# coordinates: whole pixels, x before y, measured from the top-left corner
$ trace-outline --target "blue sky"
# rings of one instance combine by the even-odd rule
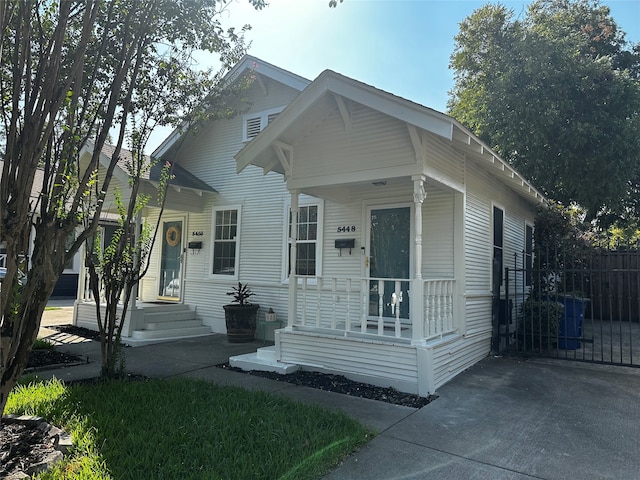
[[[465,0],[346,0],[336,8],[328,8],[328,0],[270,0],[270,5],[261,11],[254,11],[247,0],[233,0],[223,18],[223,24],[239,26],[246,23],[253,27],[246,37],[252,41],[249,53],[270,63],[312,80],[324,70],[329,69],[440,111],[445,111],[449,91],[453,85],[453,73],[449,68],[449,59],[454,47],[453,37],[457,34],[459,23],[476,9],[489,2]],[[632,42],[640,42],[640,0],[601,0],[601,4],[608,5],[618,25]],[[518,15],[524,14],[528,1],[501,1]],[[159,131],[151,140],[149,152],[165,138]]]

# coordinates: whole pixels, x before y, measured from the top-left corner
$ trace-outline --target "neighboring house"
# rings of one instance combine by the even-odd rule
[[[80,267],[80,262],[81,252],[78,252],[69,263],[65,265],[65,268],[55,286],[51,296],[53,298],[75,298],[78,290],[78,282]],[[39,204],[40,190],[43,182],[44,174],[43,170],[38,169],[35,174],[32,191],[30,197],[32,204],[32,208],[38,208]],[[6,249],[4,244],[0,243],[0,267],[6,267]],[[0,160],[0,176],[2,175],[3,167],[3,161]],[[33,235],[35,235],[34,229],[32,229],[31,240],[31,246],[33,243]],[[72,244],[73,238],[70,238],[68,245]],[[26,254],[30,258],[31,251]]]
[[[492,293],[500,288],[500,273],[514,253],[523,251],[531,234],[536,205],[546,201],[535,188],[457,121],[443,114],[328,70],[312,82],[248,55],[229,75],[229,79],[248,71],[256,78],[245,95],[251,102],[250,110],[231,119],[213,121],[195,136],[184,140],[176,156],[179,165],[210,188],[172,188],[148,275],[141,282],[136,305],[124,329],[128,342],[187,336],[190,328],[205,327],[213,332],[225,333],[223,305],[230,301],[226,294],[237,281],[249,283],[261,308],[260,317],[271,307],[285,327],[267,333],[276,345],[251,356],[234,359],[235,364],[249,368],[287,368],[292,365],[344,374],[350,378],[426,395],[490,353],[492,330]],[[76,323],[95,327],[91,303],[81,295],[76,310]],[[179,135],[173,134],[154,154],[164,160],[172,159]],[[173,308],[182,309],[184,317],[161,318]],[[298,212],[297,228],[289,235],[291,212]],[[157,219],[158,209],[151,207],[144,213],[150,220]]]

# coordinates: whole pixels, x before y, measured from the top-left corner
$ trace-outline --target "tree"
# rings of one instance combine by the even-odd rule
[[[450,65],[455,71],[455,82],[448,105],[450,114],[466,125],[550,197],[567,205],[573,202],[583,206],[589,218],[628,211],[627,203],[631,196],[630,185],[640,168],[640,138],[637,133],[640,122],[640,45],[629,46],[606,6],[600,5],[597,0],[539,0],[532,3],[522,20],[515,19],[512,11],[501,5],[487,5],[477,10],[461,23]]]
[[[127,133],[137,135],[135,127],[145,120],[145,96],[151,80],[171,76],[174,82],[188,84],[191,74],[184,61],[192,49],[202,49],[218,53],[223,70],[231,65],[243,50],[243,31],[224,29],[218,19],[228,0],[138,0],[106,1],[0,0],[0,25],[2,32],[0,47],[0,133],[3,163],[0,185],[0,241],[6,248],[6,275],[0,290],[0,412],[4,409],[9,392],[25,368],[29,352],[38,332],[41,316],[55,284],[64,267],[87,238],[95,234],[107,191]],[[103,170],[99,170],[99,156],[112,129],[117,140],[110,164]],[[158,96],[157,109],[167,106],[162,122],[184,124],[180,117],[182,111]],[[81,163],[78,153],[90,138],[93,148],[90,162]],[[18,283],[19,268],[28,275],[24,286]],[[264,0],[250,0],[254,7],[263,8]],[[39,192],[36,200],[29,199],[32,191]],[[185,89],[185,98],[192,98]]]

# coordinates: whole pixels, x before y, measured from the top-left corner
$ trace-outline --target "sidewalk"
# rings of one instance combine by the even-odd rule
[[[263,343],[229,344],[224,335],[215,334],[210,336],[125,349],[127,371],[165,379],[177,375],[205,379],[212,382],[268,391],[297,400],[342,410],[380,434],[325,478],[332,480],[345,479],[585,479],[634,479],[640,470],[640,370],[622,367],[603,367],[565,362],[550,362],[487,358],[440,389],[438,399],[420,410],[302,387],[216,368],[230,356],[254,351]],[[97,342],[58,338],[59,349],[88,358],[90,363],[37,373],[42,378],[56,377],[65,380],[93,377],[99,373],[99,346]]]

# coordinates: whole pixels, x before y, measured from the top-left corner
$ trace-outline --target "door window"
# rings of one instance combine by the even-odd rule
[[[410,239],[411,211],[410,207],[370,209],[369,249],[370,304],[368,313],[373,316],[379,316],[380,310],[380,302],[382,299],[383,317],[395,317],[397,308],[401,318],[409,318],[409,300],[408,296],[410,269]]]
[[[181,299],[181,265],[182,243],[182,221],[169,221],[163,223],[162,247],[160,265],[160,278],[158,296],[162,297],[166,297],[177,300]]]

